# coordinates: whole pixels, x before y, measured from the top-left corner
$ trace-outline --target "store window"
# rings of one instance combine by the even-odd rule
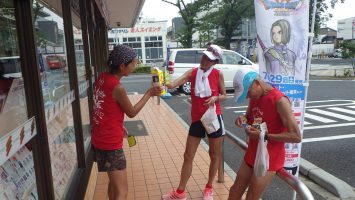
[[[164,62],[163,53],[163,44],[162,37],[160,36],[149,36],[151,37],[146,36],[145,39],[145,49],[146,59],[146,63],[151,63]]]
[[[141,38],[139,37],[124,37],[123,40],[124,41],[123,44],[131,47],[136,52],[139,59],[142,59],[142,47]]]
[[[88,97],[87,90],[89,86],[89,80],[86,79],[86,71],[84,59],[83,40],[82,35],[82,31],[80,28],[80,18],[78,15],[72,14],[73,29],[73,33],[74,41],[79,41],[82,43],[77,43],[73,44],[80,47],[79,48],[74,48],[79,50],[75,50],[76,60],[76,64],[78,80],[79,91],[80,105],[82,125],[84,144],[85,150],[88,151],[89,149],[91,138],[91,134],[90,117],[89,112]],[[80,13],[75,11],[74,11],[71,13]],[[75,10],[75,8],[71,9]]]
[[[19,53],[18,37],[17,36],[15,12],[13,0],[1,0],[0,3],[0,199],[38,199],[34,168],[32,152],[25,146],[36,133],[35,124],[35,119],[28,117],[23,78]]]
[[[74,99],[74,92],[70,90],[66,48],[63,21],[62,17],[57,14],[61,12],[62,6],[59,0],[47,9],[47,4],[43,5],[38,1],[34,1],[33,8],[36,42],[39,55],[39,65],[41,69],[41,77],[43,98],[45,113],[48,137],[49,148],[55,198],[58,199],[63,199],[65,198],[73,176],[77,166],[77,160],[76,145],[73,122],[72,103]],[[81,50],[76,50],[76,57],[79,64],[83,62]],[[78,75],[81,76],[85,73],[79,66]],[[81,45],[81,38],[77,38],[77,45]]]

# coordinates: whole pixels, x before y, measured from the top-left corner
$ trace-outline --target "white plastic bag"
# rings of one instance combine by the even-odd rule
[[[260,125],[261,132],[259,136],[259,140],[256,154],[254,166],[254,173],[256,177],[261,177],[266,175],[267,171],[269,168],[269,154],[267,148],[267,141],[264,140],[264,136],[266,132],[267,131],[265,122]]]
[[[216,112],[216,106],[214,105],[215,106],[210,106],[206,111],[201,118],[201,121],[206,130],[207,133],[209,134],[217,131],[220,127],[220,126]]]

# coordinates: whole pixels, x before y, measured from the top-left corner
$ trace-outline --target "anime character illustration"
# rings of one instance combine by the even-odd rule
[[[295,76],[295,70],[296,54],[287,47],[287,45],[290,41],[291,32],[291,28],[290,23],[286,20],[282,19],[274,22],[271,27],[270,32],[271,42],[275,45],[267,49],[258,36],[258,40],[260,45],[263,50],[264,54],[266,69],[267,73],[277,75],[279,74],[285,76]]]

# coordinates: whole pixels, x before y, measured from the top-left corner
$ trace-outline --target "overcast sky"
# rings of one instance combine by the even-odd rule
[[[329,5],[328,12],[333,14],[333,18],[326,24],[330,27],[334,29],[338,28],[337,27],[337,20],[353,17],[355,17],[355,11],[354,13],[355,7],[355,1],[353,0],[345,0],[345,3],[338,3],[336,4],[334,9],[332,9]],[[327,0],[328,4],[330,1],[331,0]],[[148,1],[150,0],[145,0]]]
[[[155,20],[168,20],[168,26],[171,26],[171,19],[179,16],[178,11],[179,11],[178,8],[170,4],[164,2],[160,0],[145,0],[144,7],[143,5],[142,11],[143,17],[151,18],[155,18]],[[176,2],[176,0],[167,0],[171,2]],[[190,0],[185,1],[188,2],[190,2]]]
[[[163,2],[160,0],[145,0],[145,3],[142,10],[143,16],[143,17],[154,18],[156,19],[154,20],[168,20],[168,26],[172,25],[171,24],[171,19],[180,15],[178,13],[178,8],[170,4]],[[333,14],[333,19],[327,23],[328,26],[335,29],[337,28],[337,20],[351,17],[355,17],[355,12],[352,10],[355,10],[355,0],[345,0],[345,3],[340,3],[336,4],[335,9],[333,9],[329,6],[328,12]],[[171,2],[176,2],[176,0],[168,0]],[[191,0],[185,0],[185,2],[191,2]],[[331,0],[327,0],[328,4]]]

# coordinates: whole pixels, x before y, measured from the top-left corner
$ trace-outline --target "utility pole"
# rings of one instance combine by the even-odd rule
[[[248,55],[249,57],[249,19],[246,19],[247,24],[246,22],[247,28],[246,30],[247,34],[246,39],[247,43],[246,48],[247,46],[246,51],[246,55],[245,55],[249,60]]]

